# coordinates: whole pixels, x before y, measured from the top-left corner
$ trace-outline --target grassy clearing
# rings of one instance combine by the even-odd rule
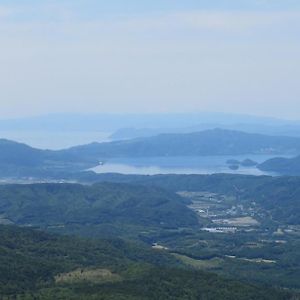
[[[176,254],[174,253],[173,255],[178,259],[182,261],[185,264],[192,267],[203,270],[209,270],[221,268],[220,267],[223,260],[220,258],[215,258],[207,260],[200,260],[194,259],[190,257],[184,255]]]
[[[106,269],[78,269],[71,272],[67,273],[60,274],[56,276],[55,277],[55,282],[58,284],[70,284],[83,282],[98,283],[109,282],[113,282],[120,281],[121,277],[117,274],[112,273],[110,270]]]

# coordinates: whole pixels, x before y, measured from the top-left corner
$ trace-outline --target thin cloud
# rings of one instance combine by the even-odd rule
[[[300,66],[299,56],[300,48],[299,34],[300,26],[300,13],[296,11],[249,11],[185,10],[117,15],[102,15],[97,17],[85,18],[69,3],[60,6],[57,2],[48,7],[41,4],[37,6],[8,6],[9,10],[0,19],[0,68],[1,114],[11,114],[18,108],[23,114],[68,111],[104,111],[109,112],[175,111],[222,110],[241,112],[247,108],[247,112],[258,113],[262,108],[269,109],[268,114],[290,116],[296,113],[300,94],[298,81]]]

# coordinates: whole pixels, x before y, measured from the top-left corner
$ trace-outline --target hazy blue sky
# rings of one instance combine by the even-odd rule
[[[26,0],[0,0],[0,118],[62,112],[176,112],[219,111],[276,116],[286,118],[300,119],[300,0],[293,0],[155,0],[74,0],[70,1]]]

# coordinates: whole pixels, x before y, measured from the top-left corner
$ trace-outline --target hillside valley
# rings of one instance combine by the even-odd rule
[[[91,185],[92,176],[88,185],[66,184],[0,185],[1,197],[0,217],[1,224],[12,224],[24,227],[39,228],[48,232],[94,238],[120,238],[144,244],[159,251],[164,251],[173,256],[185,266],[201,271],[210,272],[233,279],[253,284],[262,284],[270,286],[299,289],[300,261],[298,250],[300,245],[299,202],[299,177],[267,177],[228,175],[169,175],[147,176],[129,176],[114,174],[91,174],[97,183]]]

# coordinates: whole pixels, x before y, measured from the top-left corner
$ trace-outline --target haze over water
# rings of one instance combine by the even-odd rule
[[[0,131],[0,137],[18,142],[27,144],[32,147],[40,149],[58,150],[84,144],[88,144],[96,141],[99,142],[104,142],[109,140],[110,133],[95,131],[42,131],[44,130],[24,131],[11,130],[9,131]]]

